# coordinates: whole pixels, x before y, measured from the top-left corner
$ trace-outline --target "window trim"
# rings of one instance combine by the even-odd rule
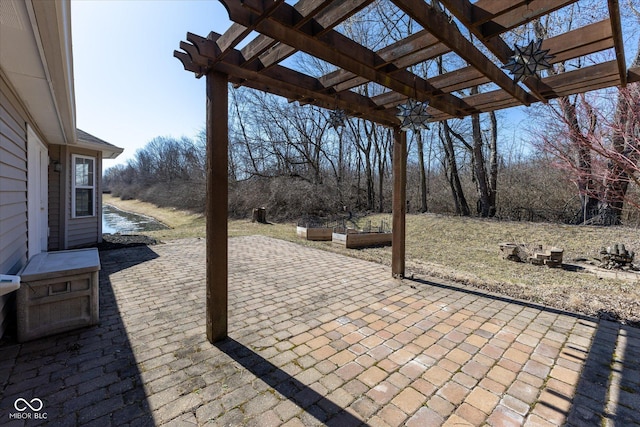
[[[71,196],[72,206],[72,218],[90,218],[96,216],[96,187],[97,189],[96,180],[96,158],[89,156],[76,154],[72,154],[71,176],[72,186],[72,192]],[[92,185],[76,185],[76,159],[90,160],[93,164],[93,176]],[[92,213],[89,215],[77,215],[76,206],[76,189],[88,189],[92,190]]]

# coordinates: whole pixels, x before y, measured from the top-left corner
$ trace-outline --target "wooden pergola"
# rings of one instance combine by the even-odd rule
[[[388,0],[400,11],[404,12],[420,26],[418,32],[375,52],[340,33],[340,24],[370,5],[375,0],[301,0],[293,6],[282,0],[221,0],[234,24],[224,34],[210,33],[206,38],[190,33],[174,54],[190,72],[199,77],[206,76],[207,118],[206,122],[207,142],[207,337],[212,343],[227,337],[228,262],[227,257],[228,83],[264,91],[304,104],[311,104],[332,110],[341,108],[349,116],[365,119],[394,129],[393,168],[393,202],[392,275],[398,278],[404,277],[405,264],[406,134],[400,130],[396,107],[410,99],[429,102],[428,112],[438,121],[522,105],[527,106],[562,96],[640,81],[640,68],[626,69],[618,0],[608,0],[608,18],[545,40],[542,47],[555,57],[551,63],[562,62],[609,50],[613,59],[599,63],[591,58],[592,65],[543,78],[529,77],[517,84],[502,67],[515,52],[503,39],[505,33],[574,3],[579,0],[446,0],[439,0],[445,10],[434,9],[430,0]],[[428,78],[410,72],[411,67],[450,53],[456,53],[467,65],[454,71]],[[284,66],[281,61],[300,51],[331,64],[337,69],[318,78]],[[353,89],[371,82],[384,88],[383,94],[367,97]],[[463,90],[483,85],[490,89],[474,95],[461,95]],[[259,33],[239,50],[237,46],[255,33]]]

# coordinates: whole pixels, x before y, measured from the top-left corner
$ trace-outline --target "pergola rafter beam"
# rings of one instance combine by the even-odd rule
[[[613,86],[619,81],[617,73],[617,62],[613,60],[607,62],[558,74],[544,78],[540,82],[541,91],[547,99],[551,99],[567,95],[581,93]],[[502,90],[497,90],[469,96],[464,99],[470,104],[483,112],[487,112],[519,105],[516,101],[509,97],[507,93]],[[452,118],[441,113],[434,113],[434,120],[443,120]]]
[[[608,0],[609,14],[611,18],[611,24],[618,67],[620,78],[620,86],[625,87],[627,83],[627,76],[625,55],[622,37],[622,32],[619,8],[618,0]]]
[[[240,50],[248,63],[258,58],[269,50],[269,56],[271,60],[264,58],[260,58],[264,67],[268,67],[285,59],[296,51],[289,46],[278,42],[267,36],[260,34],[246,46]],[[316,16],[323,16],[324,10],[329,8],[336,3],[331,0],[300,0],[294,7],[301,17],[296,26],[298,27],[303,25],[310,19]],[[356,0],[362,3],[369,2],[372,0]]]
[[[542,49],[549,49],[551,54],[556,56],[548,62],[554,64],[615,47],[614,42],[611,23],[609,18],[601,21],[588,25],[543,41]]]
[[[555,55],[551,63],[559,62],[603,50],[614,46],[612,24],[608,19],[560,35],[544,41],[542,48],[550,50],[550,54]],[[491,7],[494,13],[500,10],[505,6],[493,1],[491,3],[483,2],[472,4],[467,0],[441,0],[445,7],[471,31],[501,62],[506,63],[512,53],[511,49],[498,35],[487,39],[482,32],[482,28],[478,26],[475,17],[480,9],[484,5]],[[544,89],[537,79],[529,77],[523,82],[537,98],[546,102],[547,98],[539,91]],[[529,4],[534,12],[533,6],[541,7],[545,10],[558,8],[565,5],[565,1],[547,1],[543,3]],[[529,20],[529,15],[521,17],[521,23]],[[482,15],[486,16],[491,15],[491,11],[483,10]]]
[[[472,25],[479,27],[479,32],[483,38],[490,38],[496,36],[530,21],[552,12],[575,2],[578,0],[539,0],[521,1],[517,7],[510,7],[511,2],[503,0],[481,0],[474,4],[474,11],[480,10],[495,15],[490,19],[486,19],[486,14],[483,20],[473,22]]]
[[[261,20],[266,18],[269,12],[275,10],[285,0],[273,0],[267,9],[265,9],[265,13],[249,25],[245,26],[234,22],[218,41],[218,48],[220,49],[220,53],[216,60],[222,60],[227,53],[236,46],[253,31],[255,27]]]
[[[395,116],[384,111],[374,111],[376,106],[369,98],[350,91],[342,93],[328,94],[323,92],[323,86],[317,79],[279,65],[274,65],[268,69],[254,70],[241,67],[245,62],[240,52],[232,49],[227,54],[225,60],[217,63],[213,62],[218,46],[216,42],[220,35],[212,32],[207,39],[190,33],[187,38],[191,43],[181,42],[180,46],[186,53],[177,51],[173,54],[180,59],[187,70],[202,74],[203,69],[207,68],[233,76],[238,79],[237,84],[261,90],[291,99],[312,99],[317,103],[327,108],[340,108],[355,116],[364,116],[384,126],[396,126],[397,122]]]
[[[462,69],[457,70],[431,78],[430,82],[441,90],[448,93],[461,90],[488,83],[491,81],[479,71],[473,67],[469,66]],[[400,95],[394,92],[387,92],[372,98],[373,102],[380,106],[388,107],[397,105],[405,99]]]
[[[447,53],[451,50],[426,30],[422,30],[400,41],[390,45],[375,52],[388,63],[391,63],[399,69],[403,69]],[[340,91],[350,89],[366,82],[366,79],[357,77],[354,73],[341,69],[320,77],[320,81],[328,87],[335,87],[336,91]]]
[[[529,106],[533,100],[531,96],[494,64],[468,40],[462,35],[454,22],[450,22],[446,16],[427,5],[421,0],[391,0],[397,6],[422,26],[437,37],[453,51],[470,64],[479,70],[500,87],[523,104]]]
[[[504,65],[513,54],[513,50],[498,36],[487,39],[482,32],[482,28],[476,24],[475,16],[479,14],[478,11],[482,9],[470,3],[469,0],[441,0],[442,4],[464,25],[469,28],[472,34],[480,40]],[[528,80],[532,80],[528,78],[523,81],[524,83],[538,100],[545,101],[544,97],[537,91],[535,86]],[[482,16],[489,14],[485,11]]]
[[[339,2],[331,1],[315,18],[317,22],[324,27],[326,31],[330,30],[362,9],[374,0],[344,0]],[[263,66],[267,67],[280,62],[287,58],[297,51],[296,49],[284,43],[279,43],[270,49],[261,51],[258,56],[250,55],[251,52],[242,51],[245,57],[249,61],[258,58]],[[307,6],[302,10],[297,6],[300,2],[294,6],[304,17],[313,17],[312,13],[304,12],[311,7]],[[257,39],[262,38],[271,39],[261,34]],[[301,23],[306,23],[308,20],[301,20]],[[308,0],[316,3],[319,0]]]
[[[464,20],[475,26],[479,26],[490,21],[497,19],[501,16],[513,12],[523,17],[527,14],[527,9],[535,7],[539,7],[539,2],[528,0],[480,0],[473,4],[465,0],[448,0],[448,4],[459,10],[462,14]]]
[[[455,116],[468,115],[469,107],[457,97],[445,94],[440,95],[437,90],[425,80],[405,70],[399,70],[395,67],[389,68],[387,63],[374,52],[333,30],[326,31],[317,21],[311,20],[300,28],[293,28],[300,18],[294,8],[285,3],[280,6],[276,12],[257,26],[256,30],[275,39],[286,40],[288,45],[366,78],[390,89],[421,101],[429,100],[433,107]],[[232,20],[243,24],[252,21],[255,13],[260,13],[262,2],[258,0],[245,0],[242,4],[232,0],[219,0],[226,4]],[[323,35],[315,36],[323,30]],[[395,71],[392,76],[388,71]]]

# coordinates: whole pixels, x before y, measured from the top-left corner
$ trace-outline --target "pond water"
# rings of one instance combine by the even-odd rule
[[[102,212],[102,233],[122,233],[122,234],[166,229],[169,228],[152,218],[124,211],[118,209],[112,205],[104,204]]]

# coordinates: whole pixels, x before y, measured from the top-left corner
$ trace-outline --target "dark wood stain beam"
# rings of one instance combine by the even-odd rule
[[[617,62],[613,60],[608,62],[567,72],[542,79],[541,85],[548,88],[542,92],[550,99],[573,94],[586,92],[613,86],[617,84],[619,80]],[[519,105],[504,91],[502,89],[478,94],[463,98],[466,102],[482,112],[487,112],[500,109],[513,107]],[[434,121],[448,119],[452,117],[440,112],[434,114]],[[634,70],[637,81],[640,81],[640,68]]]
[[[404,69],[409,67],[450,52],[450,49],[441,43],[438,43],[423,50],[415,52],[413,55],[405,57],[393,62],[393,65],[400,69]],[[367,80],[359,77],[354,77],[351,79],[334,85],[333,88],[338,92],[350,89],[367,82]],[[350,75],[354,75],[351,72]]]
[[[559,74],[542,79],[542,83],[547,85],[553,92],[546,95],[552,98],[566,95],[586,92],[602,88],[607,86],[603,86],[603,82],[609,82],[608,87],[619,83],[619,77],[617,65],[617,61],[613,60],[607,62]]]
[[[269,55],[262,58],[262,62],[263,66],[267,67],[283,60],[295,52],[295,50],[289,46],[278,42],[267,36],[260,34],[246,46],[240,50],[248,63],[258,58],[269,50]],[[294,7],[302,18],[296,25],[296,27],[302,26],[310,19],[319,16],[325,16],[324,9],[336,10],[334,0],[300,0]],[[360,3],[365,3],[372,0],[356,0]],[[338,17],[335,17],[336,24],[341,21],[337,21]],[[271,60],[266,59],[270,56]]]
[[[371,3],[374,0],[344,0],[342,1],[333,1],[330,6],[317,15],[314,19],[327,30],[332,29]],[[283,43],[281,43],[260,55],[259,60],[266,68],[274,64],[280,62],[294,53],[296,49]]]
[[[216,60],[220,60],[224,58],[228,52],[236,46],[247,36],[254,30],[255,26],[280,4],[284,2],[284,0],[273,0],[269,6],[265,11],[265,14],[254,21],[251,25],[245,26],[236,23],[232,23],[231,27],[223,34],[218,41],[218,45],[220,52]]]
[[[393,63],[399,70],[425,61],[446,53],[451,51],[425,29],[400,41],[381,49],[375,52],[384,60],[387,61],[385,65]],[[335,87],[336,91],[340,91],[350,89],[366,82],[366,79],[358,78],[355,74],[345,70],[340,69],[321,77],[320,80],[326,87]]]
[[[185,70],[192,72],[199,78],[204,74],[204,70],[207,66],[202,66],[194,62],[191,57],[188,53],[175,50],[173,56],[179,60],[182,64]]]
[[[480,9],[476,4],[472,4],[467,0],[441,0],[444,5],[475,36],[504,64],[507,62],[514,52],[499,36],[488,39],[485,38],[479,26],[475,25],[475,17]],[[536,87],[529,80],[525,78],[524,83],[538,100],[544,100],[544,98],[540,93],[536,91]],[[486,6],[491,6],[495,7],[494,11],[503,10],[508,5],[499,5],[492,2]],[[485,15],[490,12],[484,12]]]
[[[492,62],[469,41],[462,35],[457,27],[453,22],[449,22],[446,16],[427,5],[421,0],[392,0],[397,6],[438,38],[451,49],[503,89],[524,105],[529,105],[534,99]]]
[[[622,32],[618,0],[608,0],[608,6],[611,19],[611,25],[613,34],[616,56],[617,60],[621,86],[625,87],[627,83],[627,74],[624,48],[622,36]]]
[[[429,79],[430,83],[444,92],[451,92],[469,88],[479,85],[490,83],[490,80],[479,71],[473,67],[467,67],[462,69],[457,70],[441,75]],[[387,108],[391,105],[394,106],[402,102],[405,98],[394,92],[390,91],[383,94],[373,97],[372,101],[378,105]]]
[[[322,92],[323,87],[316,78],[304,74],[279,65],[257,71],[242,67],[244,60],[241,53],[236,50],[231,50],[223,61],[212,65],[210,59],[204,52],[215,52],[217,34],[211,33],[208,39],[189,33],[188,38],[193,44],[181,42],[181,48],[189,53],[190,67],[196,70],[209,66],[218,71],[231,76],[231,81],[235,84],[258,88],[267,92],[293,99],[307,98],[317,100],[332,109],[341,108],[355,116],[363,116],[368,119],[386,126],[397,126],[397,120],[394,115],[388,114],[383,111],[374,111],[375,105],[369,98],[350,91],[338,94],[326,94]]]
[[[403,278],[405,274],[405,259],[406,249],[405,245],[406,229],[406,186],[407,176],[406,172],[407,156],[407,139],[406,132],[401,132],[398,126],[394,130],[393,156],[392,163],[393,189],[392,196],[392,276],[395,278]]]
[[[557,63],[611,48],[614,47],[610,19],[605,20],[585,26],[543,41],[542,49],[550,49],[549,53],[556,56],[549,63]]]
[[[422,101],[428,99],[434,107],[454,115],[462,115],[466,106],[457,98],[451,95],[443,95],[443,99],[432,97],[435,90],[427,81],[403,70],[397,72],[392,76],[388,73],[389,69],[379,70],[375,67],[385,62],[372,51],[347,38],[334,30],[328,31],[320,37],[314,37],[318,32],[325,29],[313,20],[297,30],[292,28],[299,18],[296,11],[286,3],[281,5],[273,15],[259,24],[256,30],[275,39],[284,40],[293,47],[339,67],[346,69],[384,86],[409,96],[417,98]],[[250,10],[231,0],[220,0],[226,2],[229,7],[231,19],[239,23],[251,22],[253,14]],[[245,0],[244,5],[250,4],[253,9],[261,8],[261,2],[254,0]]]
[[[206,79],[206,150],[207,156],[206,179],[206,306],[206,334],[209,342],[213,343],[226,339],[228,331],[228,239],[227,235],[228,193],[228,76],[214,72],[208,72]]]
[[[523,5],[497,17],[492,20],[479,25],[480,33],[485,38],[493,37],[519,26],[525,23],[576,2],[578,0],[532,0],[530,3]],[[495,0],[485,0],[485,3],[493,2]],[[486,7],[484,6],[476,6],[479,7]]]

